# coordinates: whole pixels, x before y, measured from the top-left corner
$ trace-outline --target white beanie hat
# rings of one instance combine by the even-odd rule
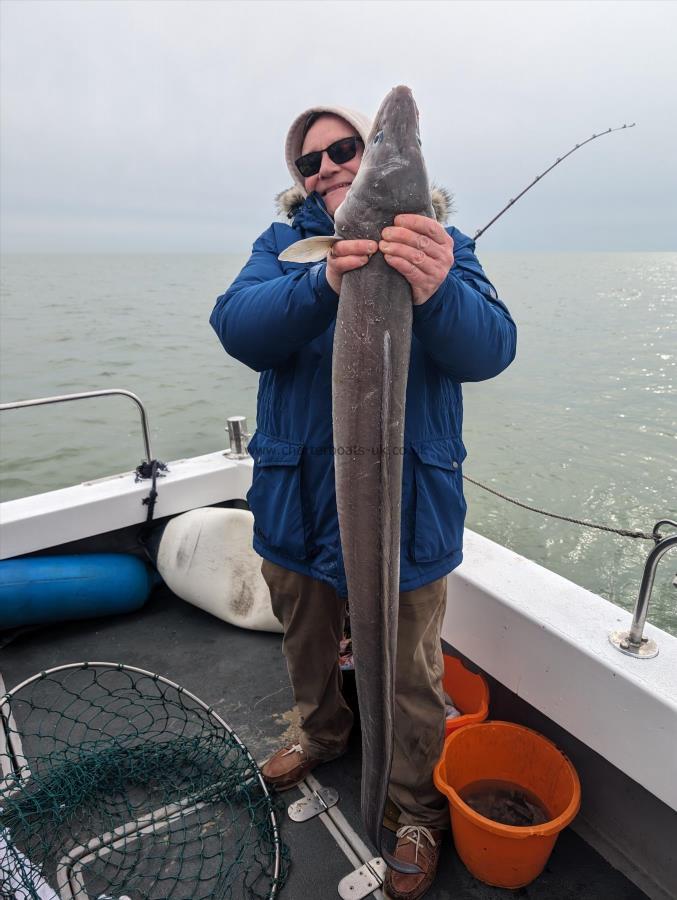
[[[366,144],[372,127],[372,122],[367,116],[359,112],[348,108],[337,106],[315,106],[301,113],[293,122],[288,132],[285,147],[285,157],[290,174],[305,196],[307,196],[303,179],[295,165],[295,161],[301,155],[305,126],[310,116],[314,114],[329,114],[337,116],[343,119],[351,125]]]

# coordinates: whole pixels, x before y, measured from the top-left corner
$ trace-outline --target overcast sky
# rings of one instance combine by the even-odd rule
[[[677,117],[675,111],[677,4],[670,2],[245,2],[141,0],[1,0],[1,237],[5,251],[244,252],[274,218],[273,196],[291,183],[283,155],[284,136],[293,117],[314,103],[340,103],[373,114],[385,93],[398,82],[410,85],[420,110],[422,139],[430,176],[456,193],[454,225],[472,234],[538,173],[577,142],[608,127],[636,121],[636,128],[596,140],[559,166],[481,239],[485,249],[554,250],[677,250]]]

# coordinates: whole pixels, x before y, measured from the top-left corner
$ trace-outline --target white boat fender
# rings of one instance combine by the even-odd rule
[[[233,625],[249,629],[282,633],[282,627],[272,610],[269,591],[261,572],[261,558],[252,548],[253,515],[247,510],[216,508],[202,508],[189,511],[170,520],[164,530],[157,554],[157,569],[168,586],[177,596]]]

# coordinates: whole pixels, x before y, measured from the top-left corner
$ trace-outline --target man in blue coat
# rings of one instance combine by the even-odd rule
[[[286,160],[296,186],[277,197],[291,224],[274,223],[256,240],[250,259],[226,293],[218,299],[210,320],[227,352],[260,373],[256,432],[248,447],[256,465],[248,501],[254,515],[254,548],[263,558],[262,572],[270,588],[273,610],[285,629],[283,648],[303,726],[299,743],[279,750],[261,769],[268,783],[282,791],[295,785],[318,763],[338,757],[345,749],[353,716],[342,695],[337,649],[342,633],[347,591],[339,535],[335,495],[332,437],[331,372],[333,336],[342,274],[365,264],[378,249],[412,286],[413,331],[407,391],[403,469],[399,628],[398,633],[394,753],[389,796],[399,814],[397,857],[417,862],[424,874],[410,877],[389,871],[386,886],[389,897],[410,900],[423,896],[434,879],[443,829],[448,827],[446,803],[432,783],[432,770],[441,752],[445,725],[440,635],[446,597],[446,575],[461,562],[465,508],[461,469],[463,459],[461,382],[489,379],[504,370],[515,356],[516,327],[475,257],[473,242],[456,229],[420,216],[398,216],[380,241],[339,241],[327,261],[316,265],[280,262],[277,255],[301,238],[334,233],[333,217],[358,170],[371,123],[357,112],[340,107],[315,107],[297,116],[286,138]],[[449,196],[439,191],[432,200],[439,221],[446,221]]]

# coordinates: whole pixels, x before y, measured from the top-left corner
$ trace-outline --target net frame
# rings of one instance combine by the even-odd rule
[[[41,671],[19,683],[0,698],[0,791],[10,795],[21,791],[21,785],[31,777],[31,770],[22,748],[19,729],[12,711],[12,701],[30,686],[55,674],[71,671],[93,669],[114,670],[142,676],[176,691],[178,696],[188,698],[204,712],[217,730],[223,730],[235,744],[251,766],[254,777],[267,801],[274,853],[274,862],[270,889],[266,900],[275,900],[284,881],[283,860],[285,855],[273,801],[256,762],[238,735],[214,709],[190,691],[168,678],[133,665],[103,661],[88,661],[60,665]],[[203,801],[188,797],[181,801],[158,808],[140,819],[120,826],[111,831],[92,838],[85,844],[74,847],[59,861],[57,869],[57,887],[61,900],[90,900],[82,876],[82,868],[86,863],[115,849],[121,843],[170,827],[174,820],[206,805]]]

